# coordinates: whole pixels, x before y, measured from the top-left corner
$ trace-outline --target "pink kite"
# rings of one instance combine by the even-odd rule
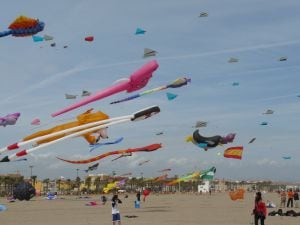
[[[31,125],[40,125],[40,119],[37,118],[35,119],[31,122]]]
[[[127,91],[129,93],[140,89],[146,86],[148,82],[152,76],[152,74],[158,67],[159,66],[155,60],[149,62],[142,67],[138,70],[133,73],[129,78],[105,89],[98,92],[84,99],[79,102],[72,105],[66,108],[51,114],[52,118],[57,116],[73,110],[80,107],[90,103],[104,98],[109,96],[123,91]]]

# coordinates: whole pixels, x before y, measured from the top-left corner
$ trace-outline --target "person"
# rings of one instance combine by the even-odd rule
[[[280,206],[281,208],[285,208],[286,204],[286,192],[285,191],[281,191],[280,196],[281,201]]]
[[[106,196],[102,195],[101,198],[101,204],[104,205],[106,204],[107,200]]]
[[[253,211],[254,219],[255,225],[258,225],[258,221],[260,220],[260,224],[263,225],[266,218],[267,212],[266,206],[264,202],[262,200],[261,192],[257,192],[255,198],[255,203]]]
[[[294,194],[295,208],[299,208],[299,192],[298,194],[299,190],[297,189],[294,193]]]
[[[141,193],[140,191],[137,191],[136,198],[137,196],[137,201],[141,202],[140,201]]]
[[[117,221],[118,223],[118,225],[121,225],[121,219],[120,212],[118,208],[118,204],[121,204],[122,202],[118,197],[117,193],[116,195],[115,193],[112,199],[112,219],[113,225],[115,225]]]
[[[293,203],[294,193],[292,189],[289,189],[288,194],[287,192],[288,197],[287,208],[289,208],[291,202],[291,206],[293,209]]]

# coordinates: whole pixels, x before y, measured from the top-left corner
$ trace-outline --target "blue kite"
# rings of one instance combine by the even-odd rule
[[[167,93],[166,94],[169,101],[174,100],[178,95],[177,94]]]
[[[137,28],[135,34],[136,35],[145,34],[146,32],[146,31],[140,28]]]

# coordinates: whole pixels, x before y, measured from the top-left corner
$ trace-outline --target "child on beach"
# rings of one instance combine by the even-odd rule
[[[261,192],[257,192],[256,194],[255,201],[255,205],[253,211],[254,217],[255,225],[258,225],[258,221],[260,220],[260,224],[263,225],[266,218],[267,212],[266,206],[264,202],[262,200]]]
[[[280,194],[280,201],[281,199],[280,206],[281,208],[285,208],[286,204],[286,192],[284,191],[283,190]]]
[[[112,199],[112,219],[113,225],[115,225],[117,221],[118,223],[118,225],[121,225],[121,221],[120,212],[118,208],[118,204],[121,204],[122,202],[118,197],[118,196],[119,195],[115,194]]]

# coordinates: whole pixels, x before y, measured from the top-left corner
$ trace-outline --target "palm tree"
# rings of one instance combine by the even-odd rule
[[[100,189],[100,186],[101,182],[100,177],[96,177],[94,181],[94,185],[96,186],[96,193],[99,193]]]
[[[43,184],[46,184],[46,188],[43,188],[45,192],[48,192],[49,190],[49,184],[50,180],[51,179],[47,178],[43,180]]]
[[[91,182],[91,177],[88,176],[85,180],[85,184],[87,187],[87,191],[89,194],[90,190]]]

